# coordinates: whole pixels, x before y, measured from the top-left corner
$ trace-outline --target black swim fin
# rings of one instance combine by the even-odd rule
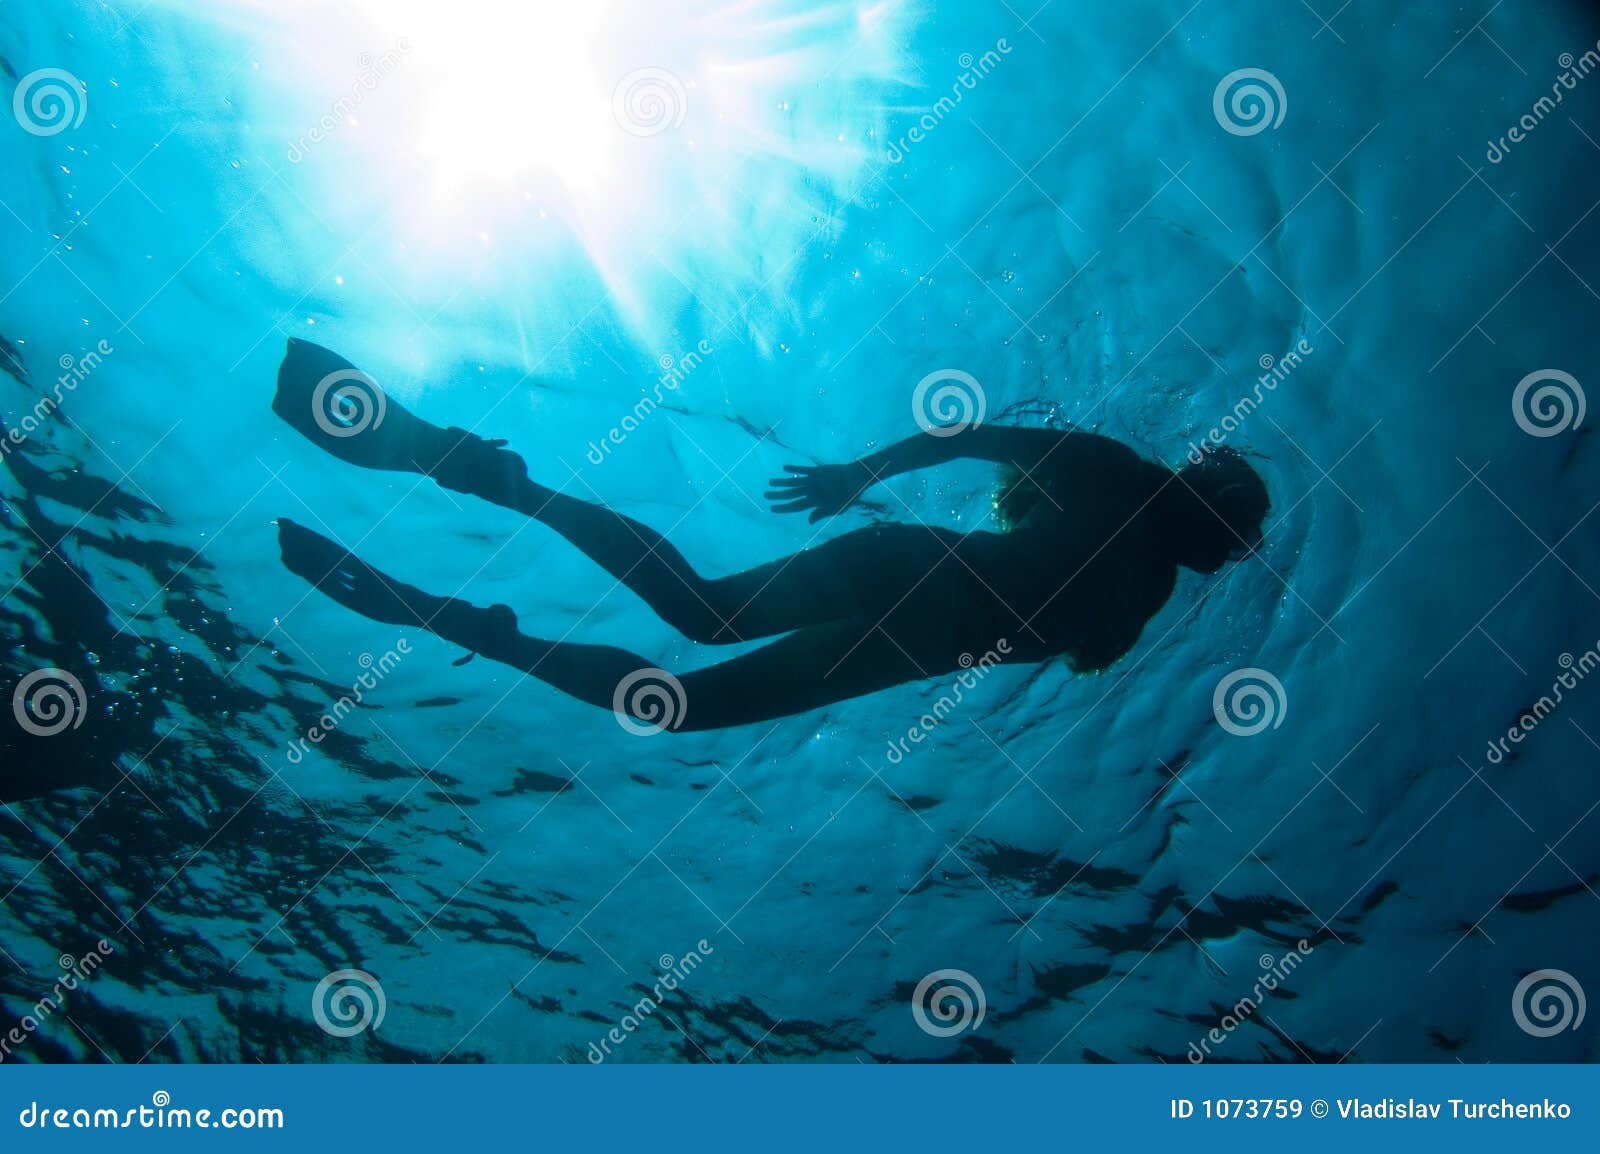
[[[444,430],[415,416],[387,394],[372,377],[335,352],[305,340],[290,337],[278,375],[272,410],[308,439],[335,456],[361,467],[394,471],[423,472],[455,442]]]

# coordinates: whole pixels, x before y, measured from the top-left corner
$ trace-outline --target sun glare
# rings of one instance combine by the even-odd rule
[[[595,56],[595,38],[606,22],[608,5],[602,0],[523,3],[507,0],[351,0],[385,45],[405,46],[405,62],[396,79],[412,91],[418,116],[401,130],[414,138],[390,142],[399,151],[412,146],[446,194],[488,182],[503,185],[538,171],[549,172],[574,191],[590,193],[602,182],[613,156],[614,128],[610,118],[610,91]]]
[[[690,303],[720,317],[743,316],[756,292],[778,312],[797,258],[884,163],[882,120],[911,81],[904,44],[910,19],[896,0],[561,0],[159,0],[226,28],[252,60],[248,138],[290,191],[286,212],[303,207],[348,234],[391,241],[374,260],[393,260],[384,275],[429,315],[466,284],[488,299],[514,302],[516,333],[556,323],[575,304],[567,271],[581,266],[606,289],[606,309],[643,337]],[[186,56],[168,63],[175,82],[206,87]],[[216,53],[220,68],[242,49],[227,45]]]

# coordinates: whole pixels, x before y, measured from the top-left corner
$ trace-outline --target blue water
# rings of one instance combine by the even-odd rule
[[[591,19],[548,8],[328,4],[11,2],[0,9],[8,158],[0,179],[0,405],[6,419],[4,685],[51,668],[81,684],[74,728],[9,750],[0,833],[0,1025],[19,1023],[4,1060],[1227,1060],[1508,1061],[1596,1059],[1596,1022],[1576,1009],[1600,984],[1600,689],[1583,681],[1600,640],[1599,454],[1576,407],[1598,364],[1600,78],[1585,72],[1600,24],[1580,3],[1176,3],[928,4],[613,4]],[[930,727],[948,677],[757,727],[638,738],[612,716],[425,635],[372,624],[311,591],[278,564],[274,516],[315,525],[407,582],[516,610],[526,633],[620,643],[678,671],[727,656],[687,642],[541,525],[401,475],[361,472],[319,453],[269,411],[286,336],[334,346],[426,418],[508,438],[541,479],[662,528],[706,573],[734,572],[815,543],[811,526],[767,512],[760,493],[784,462],[848,460],[912,432],[915,385],[940,369],[971,374],[992,420],[1083,424],[1176,466],[1209,433],[1252,454],[1274,497],[1263,555],[1207,581],[1189,573],[1129,656],[1102,674],[1076,675],[1063,663],[992,670]],[[971,529],[991,514],[993,471],[973,464],[899,478],[825,536],[886,516]],[[1244,668],[1266,689],[1261,726],[1213,707],[1219,681]],[[1266,124],[1213,101],[1225,75],[1266,71]],[[383,674],[322,742],[295,745],[371,666]],[[42,68],[68,72],[51,117],[11,98]],[[613,107],[618,79],[646,67],[657,105]],[[954,981],[968,997],[912,1012],[919,987]],[[1571,1012],[1517,987],[1547,969]]]

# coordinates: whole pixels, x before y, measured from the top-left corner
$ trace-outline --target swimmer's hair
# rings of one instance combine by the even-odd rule
[[[1228,561],[1242,559],[1261,545],[1263,523],[1270,504],[1265,483],[1243,455],[1225,446],[1207,453],[1199,464],[1189,463],[1167,480],[1154,502],[1154,519],[1169,557],[1178,564],[1205,573],[1215,573]]]

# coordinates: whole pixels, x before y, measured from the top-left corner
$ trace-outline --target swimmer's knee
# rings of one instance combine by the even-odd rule
[[[712,645],[733,644],[745,640],[731,622],[741,607],[731,604],[727,587],[722,579],[699,579],[691,589],[685,589],[682,602],[668,618],[669,622],[694,643]]]

